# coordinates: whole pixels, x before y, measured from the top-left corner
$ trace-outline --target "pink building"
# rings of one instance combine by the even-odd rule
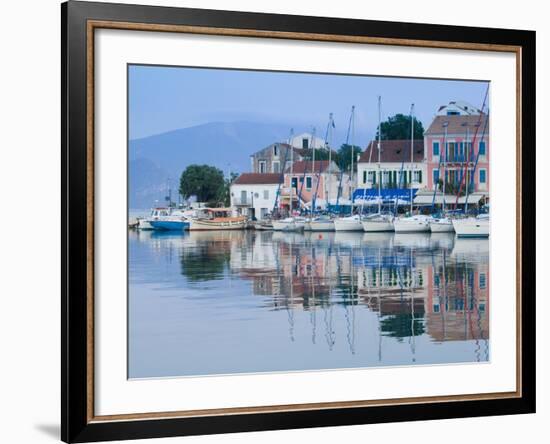
[[[446,194],[455,194],[461,189],[464,193],[467,182],[470,183],[469,193],[476,193],[480,196],[488,196],[490,183],[489,164],[490,159],[489,126],[487,115],[480,112],[469,114],[460,114],[456,110],[447,114],[438,113],[426,132],[424,137],[425,149],[427,161],[427,185],[432,191],[438,182],[441,190],[444,172],[446,180]]]
[[[306,208],[310,208],[314,196],[316,200],[316,207],[324,208],[327,202],[334,205],[338,198],[342,201],[349,200],[349,175],[344,173],[340,179],[340,170],[337,165],[332,161],[329,165],[329,160],[311,161],[300,160],[294,162],[291,175],[289,166],[285,171],[284,178],[284,185],[281,194],[280,206],[285,207],[289,207],[290,191],[291,184],[292,182],[293,209]]]

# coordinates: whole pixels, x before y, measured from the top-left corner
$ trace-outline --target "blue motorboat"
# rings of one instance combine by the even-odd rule
[[[189,221],[179,218],[171,218],[169,219],[164,219],[150,220],[149,222],[151,226],[152,226],[154,230],[167,231],[181,231],[189,229]]]

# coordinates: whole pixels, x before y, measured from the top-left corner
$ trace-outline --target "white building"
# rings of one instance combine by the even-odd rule
[[[232,208],[240,215],[246,215],[251,218],[255,217],[259,220],[263,219],[271,213],[275,205],[275,202],[282,178],[282,174],[270,173],[243,173],[233,182],[230,188],[231,202]]]
[[[317,149],[325,149],[325,140],[312,134],[307,132],[303,133],[295,136],[290,139],[290,145],[295,148],[304,149],[316,148]]]
[[[380,150],[380,172],[378,166],[378,141],[371,142],[367,148],[361,155],[357,164],[358,171],[357,178],[357,188],[362,189],[377,188],[379,182],[382,188],[408,188],[411,183],[413,188],[420,189],[426,187],[426,166],[423,140],[415,140],[413,147],[413,160],[411,164],[411,140],[382,140]]]

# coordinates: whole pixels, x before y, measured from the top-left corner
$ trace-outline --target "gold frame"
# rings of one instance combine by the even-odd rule
[[[522,59],[522,50],[521,46],[475,43],[352,36],[257,30],[139,23],[95,20],[87,20],[87,29],[87,172],[87,345],[87,422],[91,423],[112,421],[235,415],[242,414],[284,412],[397,405],[520,398],[522,394],[522,339],[521,335],[522,329],[522,266],[521,262],[522,252],[522,207],[522,166],[521,162],[522,142],[521,73]],[[94,33],[95,29],[112,29],[157,32],[169,32],[195,34],[330,42],[400,46],[430,48],[455,49],[515,53],[516,59],[516,255],[516,391],[479,394],[399,398],[379,400],[349,401],[229,408],[124,414],[95,416],[94,411],[94,218]]]

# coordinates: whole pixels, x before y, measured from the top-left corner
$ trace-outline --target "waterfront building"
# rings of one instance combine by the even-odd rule
[[[231,207],[240,215],[245,215],[251,218],[255,217],[260,221],[272,213],[277,197],[277,193],[280,187],[282,175],[274,173],[243,173],[232,183],[230,187]]]
[[[466,184],[469,184],[468,192],[473,195],[469,203],[478,203],[482,199],[487,200],[490,188],[489,157],[490,150],[489,125],[487,115],[479,112],[468,114],[445,114],[436,116],[425,133],[424,139],[427,163],[427,185],[430,190],[436,189],[441,190],[443,179],[442,175],[445,170],[446,194],[456,195],[460,190],[462,195],[466,190]]]
[[[349,200],[350,179],[349,174],[342,172],[335,162],[326,160],[316,160],[315,162],[307,160],[300,160],[294,162],[291,175],[290,167],[285,170],[284,179],[284,185],[281,191],[281,199],[280,204],[284,207],[289,207],[290,195],[292,194],[293,202],[293,208],[311,209],[315,198],[315,209],[326,209],[327,203],[334,205],[337,201],[342,204]],[[290,192],[292,186],[292,193]]]
[[[452,101],[447,104],[441,106],[436,113],[437,116],[441,116],[448,115],[446,116],[457,115],[478,115],[482,112],[478,108],[465,101]]]
[[[307,156],[310,150],[293,147],[294,153],[291,153],[291,147],[288,143],[276,142],[254,153],[250,156],[251,168],[250,172],[259,174],[274,173],[280,173],[286,170],[290,166],[291,158],[295,161],[303,160],[305,156]]]
[[[390,199],[397,195],[401,202],[411,198],[408,190],[412,187],[415,194],[418,190],[426,187],[426,166],[423,140],[415,140],[413,144],[413,160],[411,164],[411,140],[381,140],[380,145],[380,168],[378,164],[378,141],[371,141],[366,149],[359,158],[357,165],[357,183],[354,195],[355,199],[376,199],[378,195],[378,187],[380,183],[382,197]]]
[[[313,149],[311,148],[320,149],[326,149],[326,145],[325,140],[312,134],[312,133],[305,132],[291,137],[290,141],[290,145],[295,148],[302,149]]]

